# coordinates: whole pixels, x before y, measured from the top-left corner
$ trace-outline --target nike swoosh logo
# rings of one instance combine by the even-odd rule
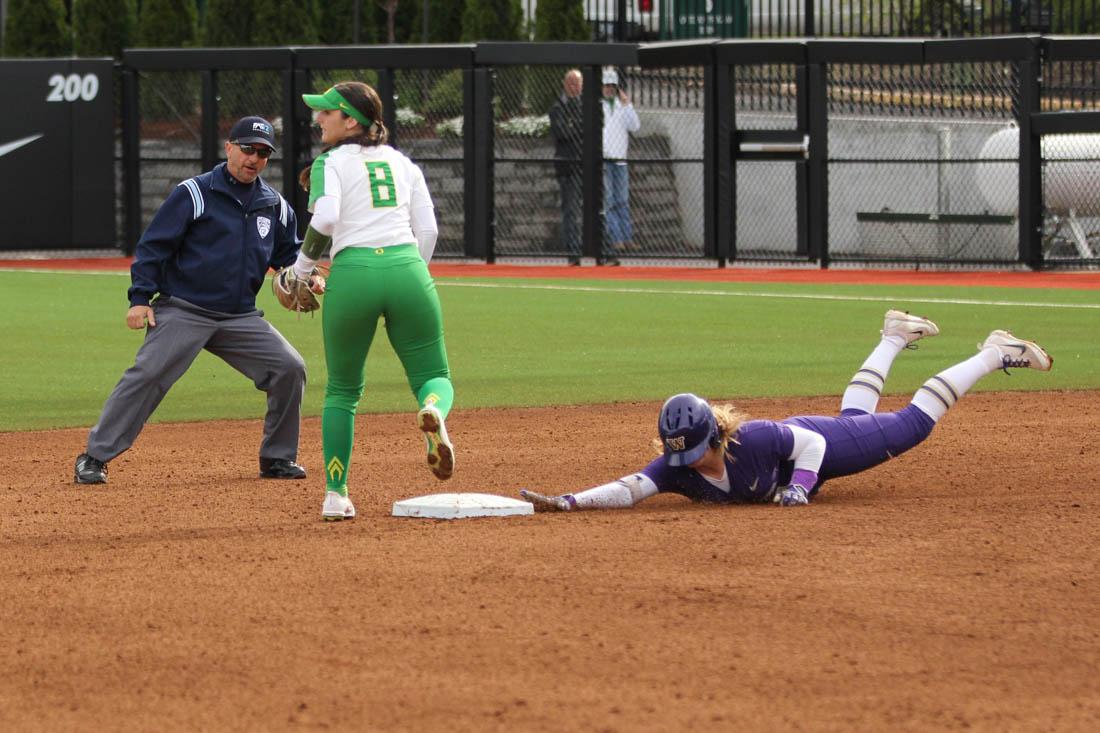
[[[1007,347],[1015,348],[1019,349],[1021,356],[1026,352],[1026,346],[1021,344],[1006,344]]]
[[[44,134],[38,134],[0,145],[0,157],[1,157],[22,147],[44,136]]]

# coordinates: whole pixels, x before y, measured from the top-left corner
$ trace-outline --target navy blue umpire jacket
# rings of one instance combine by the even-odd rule
[[[178,297],[200,307],[224,313],[239,314],[256,310],[255,298],[270,266],[278,269],[294,262],[301,245],[294,211],[281,195],[259,178],[249,187],[230,181],[225,162],[210,171],[184,181],[175,188],[158,210],[138,243],[131,269],[132,284],[128,292],[131,306],[147,305],[157,292],[162,297]],[[245,210],[237,197],[250,191],[252,196]]]

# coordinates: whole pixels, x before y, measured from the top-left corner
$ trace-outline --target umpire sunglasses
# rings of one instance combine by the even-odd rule
[[[246,155],[256,155],[262,159],[267,159],[272,155],[273,151],[270,147],[264,146],[258,146],[249,144],[233,143]]]

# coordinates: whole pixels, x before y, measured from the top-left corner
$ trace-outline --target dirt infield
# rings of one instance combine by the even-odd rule
[[[440,485],[427,473],[412,415],[361,416],[351,477],[360,518],[340,525],[321,523],[320,430],[317,419],[306,421],[301,457],[312,475],[304,482],[270,482],[255,478],[259,421],[149,426],[133,450],[113,462],[108,486],[74,487],[70,471],[86,430],[0,434],[0,656],[0,730],[546,730],[1100,730],[1100,588],[1097,579],[1100,521],[1100,393],[978,393],[962,400],[924,445],[874,471],[830,483],[810,508],[705,507],[662,496],[630,511],[445,522],[389,517],[393,500],[440,490],[514,493],[524,485],[556,492],[601,483],[644,464],[658,405],[455,411],[449,424],[459,450],[456,478]],[[795,412],[835,412],[837,399],[743,402],[756,417],[782,417]]]

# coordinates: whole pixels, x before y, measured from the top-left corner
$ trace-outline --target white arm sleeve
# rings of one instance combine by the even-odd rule
[[[433,255],[438,235],[438,228],[434,211],[434,206],[422,172],[417,168],[416,184],[411,194],[410,207],[410,224],[418,245],[419,252],[426,263],[430,261]]]
[[[419,252],[426,263],[430,261],[433,255],[438,235],[438,229],[434,213],[434,208],[430,202],[426,205],[411,210],[411,227],[417,241]]]
[[[601,509],[628,508],[658,493],[658,489],[651,479],[642,474],[634,474],[620,478],[614,482],[588,489],[573,495],[577,509]]]
[[[337,197],[326,195],[321,197],[314,203],[313,216],[310,222],[311,227],[324,236],[331,236],[339,219],[340,202]]]
[[[786,425],[791,431],[794,437],[794,444],[789,458],[794,461],[794,471],[803,470],[818,473],[822,464],[826,448],[826,439],[818,433],[798,426]]]
[[[303,280],[308,279],[310,274],[318,261],[312,259],[300,251],[293,266],[295,274],[298,278]]]

